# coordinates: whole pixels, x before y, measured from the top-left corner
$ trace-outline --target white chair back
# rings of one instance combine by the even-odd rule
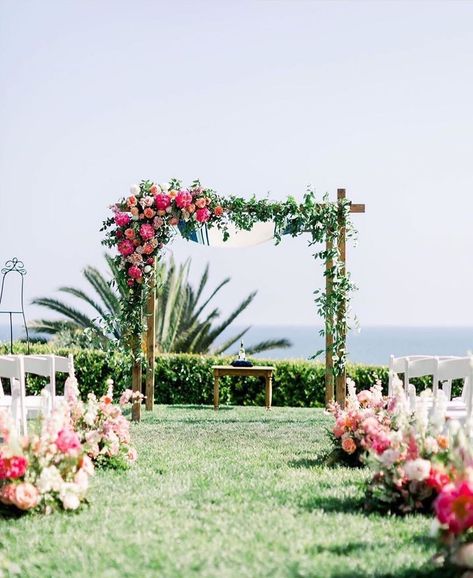
[[[439,381],[450,381],[456,379],[464,379],[464,386],[462,398],[466,406],[467,419],[471,416],[473,403],[473,389],[471,385],[473,382],[473,358],[470,356],[466,357],[440,360],[438,362],[438,373],[437,373]]]
[[[9,396],[9,408],[19,431],[26,435],[27,431],[25,400],[25,383],[24,360],[23,355],[13,356],[9,356],[5,355],[0,357],[0,378],[5,378],[10,380],[11,386],[11,396]]]

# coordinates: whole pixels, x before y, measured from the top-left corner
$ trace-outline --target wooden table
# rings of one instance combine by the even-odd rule
[[[265,377],[265,406],[268,411],[271,407],[272,395],[272,375],[275,368],[271,366],[235,367],[230,365],[224,366],[213,366],[214,380],[214,409],[218,411],[219,403],[219,378],[222,376],[240,376]]]

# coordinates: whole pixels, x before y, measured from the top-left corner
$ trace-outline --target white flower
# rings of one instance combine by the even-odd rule
[[[153,268],[149,265],[146,265],[144,268],[144,272],[146,273],[150,273],[152,269]]]
[[[388,449],[384,451],[382,455],[380,457],[380,461],[385,467],[389,468],[393,466],[393,465],[398,459],[400,455],[399,451],[394,449],[388,448]]]
[[[167,192],[169,189],[169,185],[168,183],[164,183],[160,185],[159,186],[163,192]]]
[[[424,445],[425,451],[428,453],[437,453],[439,449],[438,443],[436,439],[432,436],[428,436],[425,440]]]
[[[63,505],[64,509],[69,510],[76,510],[80,505],[80,500],[81,490],[77,483],[64,483],[61,488],[59,494],[60,499]]]
[[[430,399],[432,398],[432,390],[429,388],[427,388],[421,392],[420,395],[421,398]]]
[[[404,469],[406,476],[409,480],[416,481],[423,481],[429,476],[431,467],[430,461],[420,458],[414,460],[410,460],[405,463]]]
[[[140,189],[139,185],[135,184],[134,184],[130,187],[130,191],[131,195],[135,195],[133,196],[139,195],[140,191]]]
[[[44,469],[43,469],[37,481],[37,487],[41,493],[47,493],[51,491],[59,491],[63,482],[62,478],[59,472],[55,466],[50,466]]]

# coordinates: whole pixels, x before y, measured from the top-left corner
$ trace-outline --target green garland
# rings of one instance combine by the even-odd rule
[[[295,237],[305,233],[310,235],[309,246],[314,248],[313,256],[324,261],[331,260],[333,265],[326,273],[331,280],[332,290],[329,294],[324,290],[314,291],[317,313],[326,321],[326,327],[333,337],[334,374],[338,375],[343,371],[346,362],[345,339],[348,320],[351,293],[355,288],[341,260],[338,247],[339,224],[344,222],[347,238],[353,237],[355,233],[350,217],[350,203],[346,199],[331,203],[326,195],[318,201],[313,191],[309,188],[299,203],[293,196],[282,202],[274,202],[267,199],[259,200],[253,196],[249,199],[235,196],[221,197],[211,189],[203,188],[197,180],[185,189],[179,180],[173,179],[166,185],[158,185],[148,180],[132,187],[131,195],[112,206],[115,215],[104,222],[101,230],[107,232],[103,244],[109,247],[117,247],[120,254],[115,257],[120,273],[118,281],[123,288],[128,287],[128,298],[121,303],[121,324],[128,329],[125,338],[126,347],[131,347],[135,360],[142,357],[141,336],[146,327],[143,311],[154,279],[154,265],[164,247],[170,243],[178,232],[177,224],[184,238],[189,238],[203,224],[221,229],[225,240],[229,238],[228,225],[233,224],[237,229],[250,230],[255,223],[271,221],[275,223],[275,239],[278,244],[284,234]],[[331,249],[327,251],[326,240],[331,241]]]

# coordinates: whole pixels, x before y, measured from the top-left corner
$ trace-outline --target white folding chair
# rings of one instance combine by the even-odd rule
[[[57,373],[67,373],[69,377],[74,375],[74,370],[73,355],[71,354],[67,357],[51,354],[43,355],[25,356],[25,372],[32,373],[49,378],[49,381],[45,388],[50,397],[51,403],[51,407],[64,400],[65,395],[67,395],[67,379],[66,381],[64,395],[58,396],[56,387],[57,381]]]
[[[26,435],[27,431],[25,400],[25,383],[24,360],[23,356],[16,356],[14,357],[5,355],[0,357],[0,383],[2,378],[9,379],[10,381],[11,395],[5,395],[2,385],[0,395],[0,406],[9,409],[18,431]]]
[[[472,413],[473,389],[471,386],[473,382],[473,377],[472,356],[467,357],[438,360],[437,376],[439,381],[451,381],[457,379],[463,379],[464,383],[462,398],[451,401],[447,404],[447,417],[458,419],[470,418]]]
[[[43,389],[40,395],[29,395],[25,397],[25,404],[27,415],[31,414],[36,415],[40,413],[44,415],[49,415],[51,411],[53,402],[53,397],[51,393],[51,381],[54,377],[54,369],[53,356],[47,355],[43,356],[37,355],[28,355],[24,357],[24,364],[25,374],[32,374],[44,377],[49,378],[49,383]]]
[[[437,371],[437,364],[438,360],[455,359],[458,357],[448,356],[410,355],[412,356],[395,357],[391,354],[389,366],[388,396],[393,394],[392,388],[393,379],[401,372],[404,376],[404,390],[408,393],[409,381],[411,378],[422,377],[432,375],[432,389],[435,396],[438,388],[438,379],[436,375]],[[451,381],[442,387],[448,399],[450,399],[451,391]]]

